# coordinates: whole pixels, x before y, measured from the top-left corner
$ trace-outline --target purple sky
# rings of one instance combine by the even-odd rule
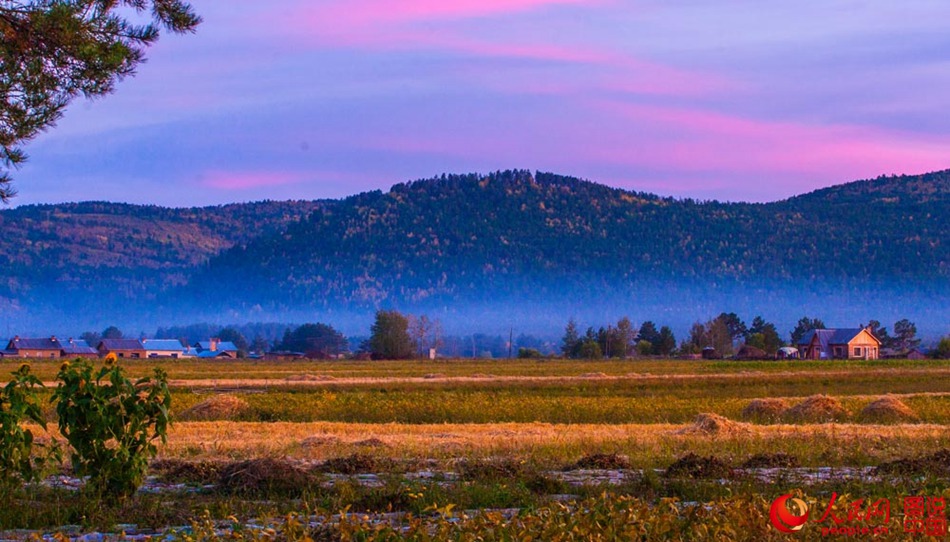
[[[950,4],[942,0],[858,1],[647,0],[636,2],[571,0],[282,0],[278,2],[193,0],[205,21],[195,36],[164,36],[136,77],[120,84],[117,93],[96,101],[75,103],[58,126],[26,147],[31,161],[16,174],[17,204],[95,199],[184,206],[267,199],[338,197],[437,174],[527,168],[577,176],[620,187],[668,195],[766,202],[831,184],[892,173],[918,173],[950,167],[950,34],[946,30]]]

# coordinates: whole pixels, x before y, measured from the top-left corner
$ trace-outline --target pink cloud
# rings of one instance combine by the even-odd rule
[[[950,145],[946,138],[926,138],[919,135],[861,126],[808,124],[796,122],[761,120],[702,110],[601,102],[598,106],[602,113],[622,119],[652,136],[616,141],[601,136],[599,145],[593,145],[587,154],[588,159],[621,165],[644,167],[661,171],[740,176],[760,174],[765,184],[778,176],[800,184],[821,180],[842,182],[851,179],[875,176],[884,173],[921,172],[945,168],[950,157],[946,150]],[[623,132],[623,126],[601,127],[611,133]]]
[[[402,0],[395,2],[385,0],[349,0],[345,2],[337,2],[316,8],[311,12],[317,12],[335,24],[350,25],[371,25],[438,20],[457,19],[504,15],[542,9],[554,6],[569,5],[589,5],[594,2],[587,0]]]
[[[203,174],[200,178],[202,186],[225,190],[247,190],[293,184],[303,181],[306,177],[302,173],[279,172],[254,172],[242,171],[238,172],[216,171],[210,171]]]

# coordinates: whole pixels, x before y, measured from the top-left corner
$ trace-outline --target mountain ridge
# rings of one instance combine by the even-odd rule
[[[879,304],[886,308],[909,287],[921,300],[950,290],[950,263],[944,255],[950,227],[950,171],[855,181],[768,203],[702,201],[658,196],[550,173],[512,170],[487,174],[446,175],[394,185],[389,191],[368,191],[337,200],[265,202],[190,208],[170,208],[98,202],[18,207],[0,212],[0,225],[8,235],[0,243],[0,259],[8,271],[0,285],[0,305],[40,311],[66,296],[98,304],[104,314],[129,308],[160,315],[171,309],[198,312],[225,300],[233,316],[253,311],[369,311],[381,305],[447,311],[454,305],[488,307],[499,304],[559,302],[569,310],[574,300],[613,298],[619,305],[679,287],[690,303],[708,305],[704,292],[719,291],[727,301],[756,293],[766,300],[785,290],[785,305],[808,283],[826,291],[861,292],[871,288],[889,292]]]

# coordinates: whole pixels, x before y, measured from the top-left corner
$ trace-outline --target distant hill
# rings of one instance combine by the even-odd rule
[[[262,314],[369,314],[379,305],[454,315],[464,320],[514,318],[563,321],[571,314],[609,315],[653,311],[683,323],[723,310],[748,310],[792,320],[806,314],[886,320],[885,310],[915,310],[924,318],[950,321],[949,310],[936,302],[950,290],[950,171],[854,182],[767,204],[705,202],[658,197],[549,173],[514,170],[483,175],[446,175],[334,200],[311,202],[269,202],[186,209],[95,203],[21,207],[0,212],[0,261],[8,271],[0,285],[0,304],[27,316],[70,302],[102,308],[101,320],[118,311],[172,323],[223,314],[260,320]]]
[[[24,206],[0,211],[0,258],[4,271],[0,281],[0,297],[29,298],[31,291],[51,286],[82,291],[96,290],[101,294],[111,294],[116,290],[125,297],[141,295],[146,289],[153,294],[186,282],[193,270],[218,253],[235,245],[284,228],[320,207],[323,202],[291,201],[287,202],[264,202],[186,209],[99,202]]]
[[[457,297],[487,301],[499,295],[542,297],[566,292],[589,293],[633,283],[720,280],[754,283],[795,280],[943,282],[950,276],[947,241],[950,230],[950,192],[947,172],[919,177],[895,177],[852,183],[775,203],[764,204],[697,202],[626,191],[554,174],[508,171],[485,175],[456,175],[397,185],[388,192],[362,193],[321,209],[282,232],[262,236],[212,258],[197,282],[222,280],[254,287],[255,301],[324,306],[347,304],[411,303],[436,297],[447,303]]]

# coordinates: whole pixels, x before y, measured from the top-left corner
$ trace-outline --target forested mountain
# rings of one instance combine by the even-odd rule
[[[825,319],[878,317],[890,307],[912,306],[941,326],[950,320],[950,311],[940,302],[950,291],[950,171],[858,181],[767,204],[705,202],[658,197],[548,173],[515,170],[483,175],[444,175],[329,202],[269,202],[186,209],[95,203],[19,207],[0,212],[0,259],[5,272],[0,288],[0,307],[24,317],[82,303],[86,310],[140,315],[153,327],[228,313],[230,318],[264,319],[271,311],[287,322],[291,311],[313,314],[369,314],[378,306],[435,311],[465,319],[520,312],[518,318],[544,317],[564,321],[569,314],[662,311],[687,323],[728,309],[780,314],[776,319],[833,313]],[[476,316],[462,314],[475,306]]]
[[[794,280],[947,282],[950,272],[947,245],[950,228],[950,192],[947,172],[919,177],[886,178],[843,185],[780,202],[765,204],[701,202],[663,198],[546,173],[507,171],[484,176],[456,175],[397,185],[386,193],[377,191],[357,195],[315,211],[309,219],[290,225],[285,232],[263,236],[216,256],[195,283],[222,280],[252,289],[255,301],[325,306],[344,304],[410,303],[435,298],[448,302],[458,296],[484,302],[503,295],[543,298],[547,296],[623,289],[625,285],[672,281],[728,281],[757,283]]]
[[[95,290],[108,294],[116,290],[124,297],[137,297],[186,283],[193,270],[215,255],[237,243],[245,243],[261,235],[282,229],[321,206],[321,202],[291,201],[238,204],[199,208],[172,208],[100,202],[94,202],[22,206],[0,212],[0,264],[4,270],[0,285],[0,297],[28,298],[34,289],[53,285],[82,291]]]

